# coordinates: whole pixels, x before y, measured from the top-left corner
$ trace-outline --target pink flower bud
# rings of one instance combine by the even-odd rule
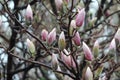
[[[46,29],[43,29],[41,33],[41,37],[43,41],[46,41],[47,40],[48,32]]]
[[[118,40],[120,44],[120,28],[119,28],[116,33],[114,37],[114,38]]]
[[[85,80],[93,80],[93,74],[90,68],[88,66],[85,74]]]
[[[33,20],[33,13],[32,9],[30,5],[28,5],[26,11],[25,15],[26,19],[31,20]]]
[[[47,40],[48,44],[52,44],[56,39],[56,28],[54,28],[48,35]]]
[[[79,11],[76,17],[76,26],[80,27],[81,25],[82,27],[85,17],[85,9],[83,7],[83,9]]]
[[[113,39],[110,44],[109,47],[110,50],[115,50],[116,52],[116,44],[115,39]]]
[[[64,49],[64,53],[63,52],[61,52],[61,57],[63,61],[65,62],[65,63],[68,67],[76,67],[75,63],[72,57],[71,57],[71,55],[68,55],[68,54],[71,54],[66,49]],[[66,53],[64,54],[64,53]],[[67,54],[67,55],[66,55]]]
[[[85,57],[87,60],[92,61],[93,59],[93,55],[90,49],[87,45],[87,44],[83,42],[83,47],[82,45]]]
[[[26,40],[28,49],[32,55],[33,57],[35,53],[35,47],[33,43],[33,42],[28,39]]]
[[[55,4],[57,8],[57,10],[60,10],[62,8],[63,0],[55,0]]]
[[[62,50],[66,47],[65,36],[63,31],[62,31],[59,37],[58,45],[60,49],[61,50]]]
[[[80,46],[81,41],[80,37],[79,32],[76,32],[74,37],[73,38],[74,43],[78,46]]]
[[[55,69],[59,68],[58,67],[58,61],[57,57],[53,52],[52,57],[52,67]]]
[[[95,58],[96,56],[97,58],[99,51],[99,44],[97,39],[94,44],[93,50]]]

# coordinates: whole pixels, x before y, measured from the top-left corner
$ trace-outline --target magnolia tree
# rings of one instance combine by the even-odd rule
[[[0,79],[3,80],[119,80],[120,78],[120,32],[120,1],[118,0],[61,0],[0,0]]]

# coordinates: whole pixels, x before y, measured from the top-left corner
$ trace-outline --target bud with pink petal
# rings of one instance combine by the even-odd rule
[[[57,8],[57,10],[60,10],[61,9],[63,4],[63,0],[55,0],[55,4]]]
[[[43,29],[41,33],[41,38],[44,42],[45,41],[47,40],[48,32],[46,29]]]
[[[87,67],[87,69],[85,75],[85,80],[93,80],[93,74],[90,68],[91,67]]]
[[[26,11],[25,16],[27,20],[33,20],[33,13],[32,9],[30,5],[28,5]]]
[[[47,40],[48,44],[52,44],[56,39],[56,28],[54,28],[48,35]]]
[[[82,45],[85,57],[88,61],[92,61],[93,59],[93,55],[90,49],[87,45],[87,44],[83,42],[83,47]]]
[[[96,58],[98,56],[99,50],[99,43],[97,39],[94,44],[93,49],[94,57]]]
[[[80,46],[81,42],[80,36],[78,30],[75,34],[74,38],[73,36],[73,42],[74,40],[75,45]]]
[[[120,28],[119,28],[116,33],[114,37],[114,38],[118,40],[120,44]]]
[[[28,39],[26,41],[27,47],[30,52],[32,55],[33,57],[35,53],[35,47],[33,43],[33,42]]]
[[[59,37],[58,45],[60,50],[62,50],[66,47],[65,36],[63,31],[62,31]]]
[[[64,53],[63,52],[61,52],[61,57],[62,59],[68,67],[74,67],[75,68],[76,66],[75,63],[72,57],[71,57],[71,55],[69,55],[70,53],[66,49],[64,49]],[[65,53],[65,54],[64,54]]]
[[[76,17],[76,26],[79,27],[83,25],[85,18],[85,9],[83,8],[82,10],[78,11],[78,13]]]

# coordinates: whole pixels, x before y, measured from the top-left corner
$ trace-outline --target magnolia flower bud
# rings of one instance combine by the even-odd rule
[[[76,28],[76,25],[75,20],[72,20],[70,24],[71,27]]]
[[[85,75],[85,80],[93,80],[93,74],[90,68],[91,67],[87,67],[87,69]]]
[[[120,28],[119,28],[116,33],[114,37],[114,38],[118,40],[120,44]]]
[[[56,39],[56,28],[54,28],[48,35],[47,40],[48,44],[52,44]]]
[[[33,42],[28,39],[26,40],[27,44],[27,47],[30,52],[32,55],[33,57],[35,53],[35,47],[33,43]]]
[[[76,28],[76,25],[75,20],[72,20],[70,24],[70,26],[69,30],[70,28],[69,32],[70,36],[72,36],[75,28]]]
[[[76,26],[78,27],[82,26],[85,18],[85,9],[83,9],[79,11],[76,17]]]
[[[93,59],[93,55],[90,49],[87,45],[87,44],[83,42],[83,47],[82,45],[85,57],[87,60],[92,61]]]
[[[55,4],[57,8],[57,10],[60,10],[62,8],[63,0],[55,0]]]
[[[76,24],[75,20],[72,20],[70,26],[74,28],[76,28]]]
[[[41,37],[43,41],[46,41],[47,40],[48,32],[46,29],[43,29],[41,33]]]
[[[68,67],[76,67],[75,63],[72,57],[71,57],[71,55],[68,55],[69,54],[68,51],[66,49],[64,49],[64,53],[63,52],[61,52],[61,57],[62,59]],[[65,54],[67,54],[66,56]],[[65,53],[65,54],[64,54]]]
[[[62,31],[59,37],[58,45],[60,50],[62,50],[66,47],[65,36],[63,31]]]
[[[52,66],[54,70],[55,68],[55,71],[58,67],[58,61],[57,57],[53,52],[52,57]]]
[[[116,44],[115,39],[113,39],[110,44],[109,47],[110,50],[112,50],[116,51]]]
[[[33,20],[33,13],[32,9],[30,5],[28,5],[26,11],[25,16],[27,20]]]
[[[97,39],[94,44],[93,51],[95,59],[98,55],[99,51],[99,44]]]
[[[75,44],[75,45],[80,46],[81,41],[79,33],[80,32],[76,32],[74,38],[73,36],[73,40]]]

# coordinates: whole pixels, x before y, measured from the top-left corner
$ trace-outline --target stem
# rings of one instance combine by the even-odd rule
[[[13,66],[13,58],[8,51],[8,59],[7,63],[8,61],[7,66],[7,80],[12,80],[12,76],[13,76],[11,73]],[[16,27],[14,28],[13,26],[12,29],[12,35],[10,39],[9,48],[10,51],[15,45],[17,35],[17,31],[16,33],[15,29],[18,30],[20,28]],[[18,4],[19,0],[14,0],[15,8]],[[17,19],[18,17],[17,11],[15,15],[16,17]],[[15,22],[15,26],[18,26],[17,22]],[[8,7],[7,3],[6,6]]]

